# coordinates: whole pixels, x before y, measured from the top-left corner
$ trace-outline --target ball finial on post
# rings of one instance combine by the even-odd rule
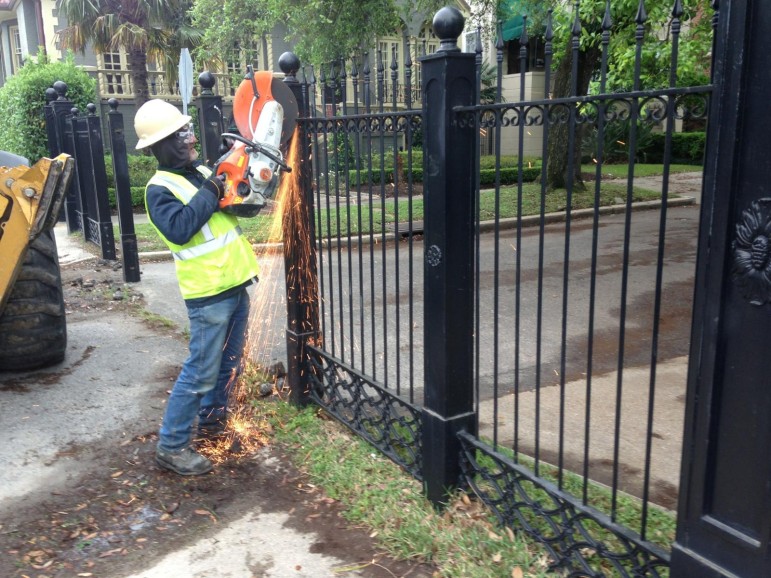
[[[198,77],[198,81],[202,89],[202,95],[213,95],[213,88],[216,83],[216,77],[209,71],[203,71]]]
[[[440,40],[440,45],[437,52],[456,52],[461,50],[457,44],[457,40],[464,28],[465,20],[460,11],[454,7],[446,6],[438,11],[433,18],[432,25],[435,34]]]
[[[297,82],[296,75],[300,67],[300,60],[293,52],[284,52],[279,58],[278,63],[280,68],[285,75],[285,82]]]

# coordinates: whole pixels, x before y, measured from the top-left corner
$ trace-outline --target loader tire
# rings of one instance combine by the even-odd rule
[[[43,233],[29,245],[20,273],[8,299],[5,309],[0,316],[0,370],[20,371],[41,368],[61,362],[65,356],[67,342],[66,321],[61,276],[55,239],[51,230]]]

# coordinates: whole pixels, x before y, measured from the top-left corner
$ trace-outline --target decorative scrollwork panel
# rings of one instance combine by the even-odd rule
[[[362,437],[418,479],[422,479],[421,436],[421,415],[420,410],[369,380],[351,367],[314,348],[310,358],[313,369],[311,380],[313,384],[311,395],[317,403],[338,420]]]
[[[526,533],[544,545],[552,560],[551,569],[564,571],[567,576],[585,577],[628,576],[658,578],[668,574],[669,556],[655,545],[643,541],[628,529],[614,523],[605,515],[581,504],[573,497],[561,491],[553,484],[537,476],[521,465],[494,451],[484,443],[465,433],[461,433],[462,454],[461,465],[465,482],[495,514],[501,524]]]

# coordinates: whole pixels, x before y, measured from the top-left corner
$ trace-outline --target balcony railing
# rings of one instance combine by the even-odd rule
[[[99,96],[103,98],[130,99],[136,98],[132,78],[128,71],[119,71],[103,69],[94,69],[90,72],[96,77]],[[178,82],[169,82],[164,72],[150,71],[147,74],[149,94],[153,98],[163,98],[169,100],[181,99]],[[214,93],[225,98],[232,98],[237,87],[231,81],[230,74],[213,72],[216,82],[213,88]],[[193,97],[197,96],[201,90],[196,82],[193,88]]]
[[[368,89],[371,109],[376,109],[382,101],[386,108],[392,107],[395,93],[397,107],[402,108],[409,102],[412,108],[420,107],[421,98],[420,85],[410,84],[409,97],[406,83],[393,84],[390,80],[383,82],[380,89],[374,78],[367,84],[359,77],[355,91],[353,81],[349,79],[346,84],[346,104],[353,107],[355,94],[360,109],[365,107],[365,94]],[[91,69],[91,73],[97,80],[99,96],[104,99],[112,98],[130,100],[135,98],[133,83],[130,72],[102,69]],[[172,101],[181,99],[178,82],[169,83],[164,72],[147,72],[149,93],[151,98],[161,98]],[[231,100],[239,84],[233,83],[229,74],[213,72],[216,82],[212,91],[226,100]],[[320,104],[322,87],[318,83],[314,86],[316,93],[316,102]],[[200,93],[200,86],[195,82],[193,90],[193,98]]]

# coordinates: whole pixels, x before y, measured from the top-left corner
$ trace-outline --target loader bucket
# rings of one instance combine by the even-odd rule
[[[63,153],[54,159],[43,158],[32,166],[0,167],[0,253],[3,257],[0,261],[0,314],[2,312],[6,301],[23,261],[27,246],[43,232],[51,229],[55,224],[67,193],[74,168],[74,159]]]

